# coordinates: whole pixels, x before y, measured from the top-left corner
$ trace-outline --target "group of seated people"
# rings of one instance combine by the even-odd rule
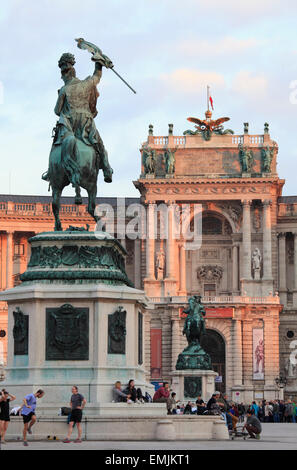
[[[176,393],[171,391],[168,382],[164,382],[162,386],[155,392],[153,399],[147,394],[143,396],[141,389],[135,387],[135,383],[134,379],[130,379],[127,387],[122,390],[121,382],[117,381],[113,389],[113,402],[140,403],[144,403],[150,401],[157,403],[166,403],[168,414],[195,414],[199,415],[208,414],[224,414],[226,418],[226,422],[229,429],[236,430],[236,426],[238,422],[238,418],[234,412],[234,406],[228,399],[227,395],[221,395],[220,392],[215,392],[206,404],[199,394],[195,403],[190,401],[185,405],[181,404],[180,400],[176,400]],[[247,411],[247,421],[244,427],[248,432],[251,438],[259,438],[261,431],[261,423],[255,415],[253,408]]]
[[[142,392],[140,388],[136,388],[134,379],[130,379],[127,386],[123,391],[122,389],[122,385],[120,381],[117,381],[112,391],[113,397],[113,402],[120,403],[118,402],[135,403],[143,403],[145,402],[145,398],[142,394]]]

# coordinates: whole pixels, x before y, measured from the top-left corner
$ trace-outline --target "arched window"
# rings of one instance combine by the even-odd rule
[[[221,234],[223,233],[223,229],[222,222],[221,220],[215,217],[211,216],[207,216],[202,218],[202,234],[205,235],[214,235]]]

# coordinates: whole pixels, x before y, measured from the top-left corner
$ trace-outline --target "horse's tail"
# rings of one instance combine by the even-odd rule
[[[61,156],[61,163],[71,183],[75,186],[80,186],[80,172],[79,167],[77,163],[78,157],[78,152],[76,140],[75,136],[72,134],[70,134],[65,136],[62,143]]]

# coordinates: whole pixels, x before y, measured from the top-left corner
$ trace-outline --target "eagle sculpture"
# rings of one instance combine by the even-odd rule
[[[231,129],[224,130],[222,123],[231,120],[227,117],[224,117],[214,120],[211,119],[212,114],[209,110],[205,114],[207,119],[202,120],[198,118],[190,117],[186,119],[192,123],[199,124],[195,126],[197,130],[195,131],[188,130],[184,132],[184,136],[185,134],[191,135],[202,134],[205,140],[210,140],[213,133],[222,135],[227,134],[235,134]]]

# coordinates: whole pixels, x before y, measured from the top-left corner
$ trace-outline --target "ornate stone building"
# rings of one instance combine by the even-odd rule
[[[206,320],[207,333],[203,340],[203,347],[211,355],[213,367],[219,374],[218,388],[240,401],[278,397],[280,392],[274,380],[281,375],[287,378],[286,395],[297,397],[297,369],[289,361],[289,354],[297,348],[293,343],[297,333],[297,197],[282,197],[283,181],[276,172],[278,145],[271,139],[267,123],[262,135],[250,135],[246,123],[242,135],[234,135],[231,130],[224,131],[219,121],[212,121],[210,112],[195,131],[188,131],[182,136],[173,136],[173,124],[169,125],[168,136],[154,136],[150,125],[148,138],[141,148],[141,175],[134,183],[140,193],[140,199],[128,198],[120,203],[114,198],[98,199],[98,203],[110,204],[117,215],[121,212],[121,221],[117,220],[115,234],[127,249],[126,267],[128,275],[137,288],[144,288],[148,298],[148,309],[145,317],[146,367],[151,380],[171,379],[178,355],[187,343],[182,333],[184,319],[183,310],[190,294],[201,294],[207,311]],[[5,289],[17,284],[29,257],[28,238],[36,233],[54,229],[49,197],[27,196],[0,196],[0,288]],[[147,237],[132,239],[128,236],[123,239],[123,229],[133,217],[124,208],[139,202],[146,208]],[[62,198],[62,223],[64,229],[71,225],[92,225],[84,200],[82,206],[74,206],[72,198]],[[197,245],[184,237],[184,233],[176,232],[177,211],[185,206],[188,211],[188,233],[193,233],[196,213],[203,234]],[[6,307],[4,303],[0,307],[0,330],[6,331]],[[165,231],[159,207],[168,208]],[[0,339],[0,343],[5,346],[5,338]]]

